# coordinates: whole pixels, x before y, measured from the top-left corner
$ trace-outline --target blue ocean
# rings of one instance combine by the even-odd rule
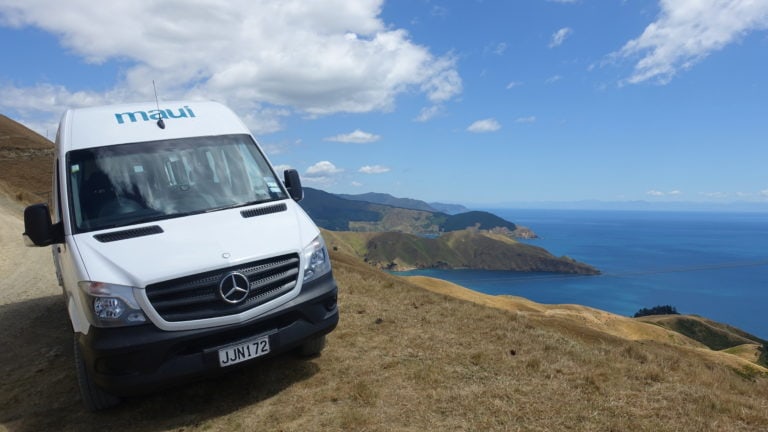
[[[726,213],[680,212],[499,209],[490,211],[508,220],[533,229],[541,238],[526,242],[545,248],[558,257],[565,255],[597,267],[604,274],[597,276],[577,276],[542,273],[521,273],[498,271],[456,270],[423,270],[398,273],[405,275],[425,275],[447,280],[477,291],[494,295],[516,295],[544,304],[582,304],[630,317],[641,308],[672,304],[681,313],[699,315],[733,325],[764,339],[768,339],[768,213]]]

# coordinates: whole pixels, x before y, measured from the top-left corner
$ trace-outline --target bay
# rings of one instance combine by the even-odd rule
[[[544,304],[580,304],[631,317],[640,308],[671,304],[681,313],[699,315],[735,326],[768,340],[768,213],[733,213],[501,209],[488,210],[517,224],[530,228],[541,237],[527,242],[544,248],[558,256],[565,255],[597,267],[604,274],[597,276],[582,276],[541,273],[522,273],[499,271],[461,270],[421,270],[397,273],[403,275],[422,275],[444,279],[486,294],[520,296]]]

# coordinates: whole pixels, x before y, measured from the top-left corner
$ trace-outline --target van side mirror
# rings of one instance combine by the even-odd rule
[[[289,192],[290,196],[294,201],[298,202],[302,200],[304,195],[303,190],[299,176],[298,172],[294,169],[289,169],[284,171],[284,183]]]
[[[35,204],[25,208],[24,215],[25,231],[23,234],[26,246],[46,246],[63,241],[63,233],[61,224],[52,224],[49,210],[47,204]]]

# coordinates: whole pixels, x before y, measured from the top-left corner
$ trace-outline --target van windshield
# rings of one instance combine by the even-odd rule
[[[72,151],[67,154],[67,166],[71,214],[76,233],[129,225],[288,198],[285,191],[251,137],[245,134],[197,137],[109,146]]]

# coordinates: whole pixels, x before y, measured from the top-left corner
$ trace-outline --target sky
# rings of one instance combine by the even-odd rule
[[[745,202],[768,207],[768,0],[323,0],[174,0],[95,3],[83,0],[0,0],[0,112],[48,137],[54,137],[59,118],[66,108],[154,100],[153,79],[161,101],[210,99],[225,103],[241,116],[277,169],[297,168],[305,185],[336,193],[382,192],[404,197],[477,206],[493,206],[519,202],[628,201],[710,203]]]

